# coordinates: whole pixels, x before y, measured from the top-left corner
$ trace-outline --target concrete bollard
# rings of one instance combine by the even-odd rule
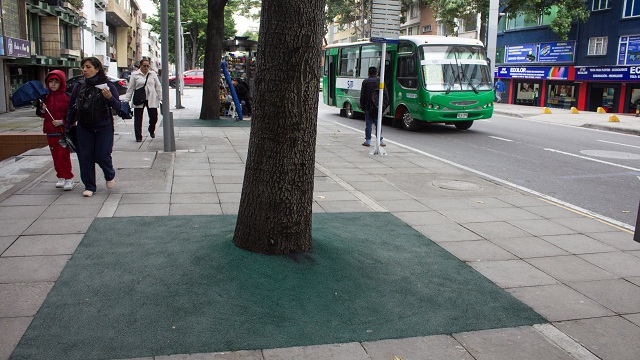
[[[547,107],[544,107],[543,110],[543,112],[541,113],[546,114],[552,114],[551,110]]]
[[[579,114],[579,112],[577,108],[575,107],[571,107],[571,114]]]
[[[598,107],[597,109],[597,113],[606,113],[606,110],[602,107]]]
[[[619,120],[617,116],[615,115],[611,115],[610,117],[609,115],[609,120],[607,121],[612,122],[619,122]]]

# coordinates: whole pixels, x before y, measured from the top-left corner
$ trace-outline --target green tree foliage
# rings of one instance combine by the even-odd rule
[[[501,12],[508,13],[509,18],[514,18],[520,15],[529,15],[534,16],[545,15],[549,15],[553,5],[558,8],[557,16],[550,25],[550,29],[557,34],[560,39],[566,40],[571,29],[571,24],[577,21],[583,22],[588,20],[590,13],[584,0],[499,0]],[[437,18],[441,19],[449,33],[455,33],[455,19],[475,16],[478,12],[482,14],[482,25],[481,34],[486,29],[487,14],[489,10],[489,0],[419,0],[421,5],[430,7],[434,10],[434,14]],[[403,0],[405,6],[416,1],[414,0]]]
[[[208,0],[182,0],[180,3],[181,7],[180,12],[183,28],[185,33],[189,33],[184,36],[185,58],[185,69],[195,68],[198,63],[198,59],[204,54],[208,14]],[[227,5],[224,10],[224,39],[232,38],[236,34],[235,23],[233,19],[233,13],[237,11],[240,0],[229,0]],[[169,56],[169,62],[175,63],[175,31],[174,22],[176,17],[175,10],[175,0],[168,0],[168,13],[170,29],[168,42]],[[159,0],[153,0],[157,10],[157,15],[148,17],[146,21],[152,26],[152,31],[161,34],[160,21],[160,7]],[[161,39],[163,47],[166,43]]]

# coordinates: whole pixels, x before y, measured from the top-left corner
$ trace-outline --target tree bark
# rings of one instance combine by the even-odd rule
[[[208,0],[208,13],[207,34],[205,48],[204,68],[203,79],[204,80],[200,119],[220,119],[220,109],[219,88],[221,69],[221,57],[223,49],[224,31],[224,8],[228,0]]]
[[[313,244],[311,235],[317,114],[319,96],[318,92],[321,58],[321,49],[325,0],[263,0],[257,56],[252,123],[243,187],[234,238],[234,243],[239,247],[255,252],[269,254],[282,254],[308,252]]]

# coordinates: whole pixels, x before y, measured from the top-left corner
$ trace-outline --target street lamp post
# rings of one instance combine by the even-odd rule
[[[487,56],[490,62],[490,69],[492,78],[494,72],[496,56],[497,30],[499,11],[499,0],[490,0],[489,10],[487,42],[486,44],[487,50]]]
[[[181,103],[181,95],[183,83],[183,77],[181,69],[182,53],[182,24],[180,20],[180,0],[175,0],[175,12],[176,16],[175,23],[175,34],[174,38],[175,50],[176,80],[175,78],[176,94],[176,109],[182,109],[184,108]]]

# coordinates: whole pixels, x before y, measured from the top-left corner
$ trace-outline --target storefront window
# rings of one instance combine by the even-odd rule
[[[547,106],[557,108],[569,109],[577,105],[577,87],[573,85],[569,84],[552,84],[548,86]]]
[[[638,108],[640,108],[640,88],[635,88],[631,90],[631,95],[629,109],[631,113],[635,113]]]
[[[517,83],[516,94],[516,98],[515,103],[521,105],[533,105],[534,99],[533,100],[534,88],[538,88],[538,85],[532,83],[526,82]]]

